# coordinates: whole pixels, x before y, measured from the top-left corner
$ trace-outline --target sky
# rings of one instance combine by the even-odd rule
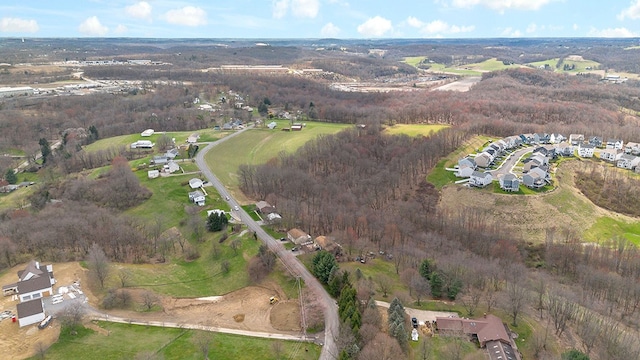
[[[389,38],[479,38],[590,37],[640,37],[640,0],[363,0],[144,0],[3,0],[0,4],[0,37],[124,37],[147,38],[247,38],[251,39],[292,38],[384,39]]]

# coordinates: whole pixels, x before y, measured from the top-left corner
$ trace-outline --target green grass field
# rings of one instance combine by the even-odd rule
[[[60,339],[47,350],[46,359],[121,359],[148,358],[158,356],[164,359],[203,359],[202,353],[196,345],[194,339],[199,336],[211,336],[209,358],[219,360],[241,360],[289,358],[306,360],[317,359],[320,354],[321,348],[315,344],[286,341],[281,341],[281,352],[278,356],[274,350],[274,340],[239,336],[219,333],[208,333],[192,330],[141,326],[115,323],[97,322],[98,326],[108,331],[108,336],[102,334],[90,329],[83,329],[76,335],[61,334]]]
[[[164,134],[159,132],[147,137],[142,137],[139,133],[117,136],[99,140],[85,147],[84,150],[88,152],[92,152],[120,146],[128,146],[132,143],[139,140],[149,140],[155,143]],[[223,137],[227,136],[230,132],[214,130],[212,129],[201,129],[203,130],[176,132],[166,132],[166,135],[171,138],[175,138],[176,144],[183,144],[190,135],[197,132],[200,136],[199,141],[204,142],[214,141]]]
[[[276,129],[261,128],[248,130],[239,135],[228,140],[211,150],[206,156],[207,163],[212,170],[225,185],[233,190],[238,187],[237,172],[240,164],[249,164],[253,165],[265,163],[271,159],[277,157],[280,152],[291,153],[309,141],[323,134],[334,134],[353,125],[316,122],[306,122],[306,126],[302,131],[290,132],[281,131],[282,128],[289,126],[289,121],[277,120],[278,125]],[[233,191],[238,198],[242,196],[239,191]]]
[[[438,132],[446,128],[450,127],[449,125],[433,124],[397,124],[385,128],[384,131],[387,134],[394,135],[398,135],[402,134],[407,135],[412,137],[423,136],[428,136]]]
[[[183,297],[195,297],[221,295],[237,290],[250,284],[247,271],[247,259],[257,254],[260,242],[256,241],[247,233],[243,237],[231,236],[222,244],[218,244],[218,239],[222,233],[207,233],[208,240],[202,244],[196,245],[201,255],[197,260],[187,261],[180,259],[175,259],[165,264],[117,264],[107,282],[106,288],[118,286],[117,269],[122,268],[127,269],[131,274],[129,287],[145,288],[164,295]],[[229,245],[236,238],[241,238],[242,246],[235,255]],[[229,273],[221,273],[221,264],[224,260],[229,262]],[[219,254],[216,259],[212,255],[212,247],[214,243],[219,246]],[[179,249],[178,243],[175,248]],[[283,277],[283,284],[286,284]]]
[[[611,239],[617,236],[622,236],[637,246],[640,246],[640,222],[636,222],[630,223],[608,217],[600,217],[590,228],[585,231],[583,238],[588,241],[598,242],[599,241]]]
[[[533,62],[526,64],[536,68],[543,66],[546,64],[548,64],[551,68],[555,70],[557,64],[559,60],[559,58],[553,58],[555,59],[551,59],[534,62]]]

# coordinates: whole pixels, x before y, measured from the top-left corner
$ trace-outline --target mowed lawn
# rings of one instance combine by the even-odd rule
[[[148,137],[142,137],[139,133],[118,136],[102,139],[88,145],[83,149],[87,152],[91,152],[108,149],[113,147],[126,146],[130,146],[130,144],[139,140],[149,140],[156,143],[163,133],[158,132]],[[164,133],[171,138],[175,138],[176,144],[183,144],[190,135],[196,133],[200,135],[199,142],[211,142],[231,134],[233,132],[222,131],[210,129],[203,129],[202,130],[175,132],[168,132]]]
[[[202,336],[211,337],[209,358],[219,360],[236,360],[271,359],[275,360],[280,358],[310,360],[319,358],[321,348],[315,344],[289,341],[282,341],[280,355],[275,352],[274,340],[192,330],[143,326],[102,322],[96,322],[98,326],[108,331],[108,335],[89,329],[83,329],[76,335],[61,334],[59,341],[52,345],[46,353],[46,359],[133,359],[137,358],[190,359],[203,359],[203,355],[196,343],[196,339]]]
[[[258,128],[249,130],[222,143],[211,150],[206,156],[207,164],[220,180],[229,188],[236,189],[238,185],[237,173],[240,165],[245,164],[255,165],[265,163],[271,159],[277,157],[281,152],[292,153],[307,142],[323,134],[334,134],[353,125],[318,122],[307,122],[302,131],[282,132],[282,128],[290,126],[290,122],[285,120],[275,120],[278,125],[273,131],[267,128]],[[238,191],[234,191],[234,195],[240,195]]]
[[[385,128],[384,133],[392,135],[398,135],[402,134],[407,135],[411,137],[424,136],[429,136],[451,126],[447,125],[439,124],[397,124]]]

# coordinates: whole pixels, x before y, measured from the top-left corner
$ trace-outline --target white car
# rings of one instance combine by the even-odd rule
[[[235,205],[237,206],[234,206],[234,210],[237,211],[239,211],[239,206]]]

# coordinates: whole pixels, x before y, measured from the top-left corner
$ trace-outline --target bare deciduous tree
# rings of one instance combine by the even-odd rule
[[[389,292],[390,292],[393,285],[393,280],[388,276],[383,274],[379,276],[375,280],[378,286],[379,291],[382,292],[383,297],[387,297]]]
[[[202,353],[205,360],[209,360],[209,354],[213,341],[212,334],[208,332],[202,331],[196,334],[193,338],[193,342]]]
[[[145,291],[142,296],[142,304],[146,311],[150,311],[155,305],[159,303],[160,299],[157,295],[149,291]]]
[[[87,264],[91,275],[98,283],[101,289],[103,289],[105,281],[109,274],[110,270],[110,265],[108,259],[105,254],[101,247],[94,242],[89,251],[87,259]]]

